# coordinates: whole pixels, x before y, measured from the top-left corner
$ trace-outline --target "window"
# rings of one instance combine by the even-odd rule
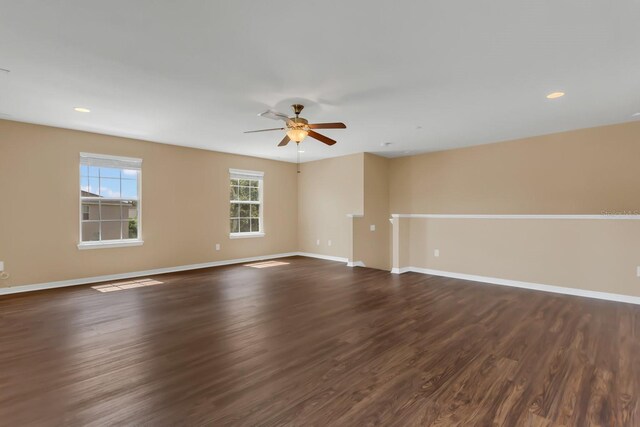
[[[96,154],[80,153],[80,242],[78,246],[81,249],[88,248],[138,245],[142,244],[141,235],[140,211],[141,191],[141,159],[126,158]]]
[[[258,172],[230,169],[230,238],[253,237],[259,237],[264,236],[263,221],[263,172]]]

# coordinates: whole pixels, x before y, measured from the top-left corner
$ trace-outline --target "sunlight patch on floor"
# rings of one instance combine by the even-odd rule
[[[96,290],[100,292],[110,292],[142,287],[157,285],[164,283],[162,282],[148,278],[143,279],[133,280],[109,284],[92,286],[92,289]]]
[[[259,262],[248,264],[243,265],[245,266],[255,268],[265,268],[279,266],[284,265],[288,265],[291,263],[279,261],[265,261],[263,262]]]

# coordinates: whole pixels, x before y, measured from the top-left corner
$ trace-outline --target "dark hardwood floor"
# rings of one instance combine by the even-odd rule
[[[290,264],[258,269],[240,265],[154,276],[162,284],[102,293],[85,286],[0,297],[0,422],[1,426],[208,425],[311,425],[362,426],[366,425],[475,426],[640,426],[638,398],[640,391],[640,306],[487,285],[413,273],[399,275],[309,258],[293,257],[280,260]]]

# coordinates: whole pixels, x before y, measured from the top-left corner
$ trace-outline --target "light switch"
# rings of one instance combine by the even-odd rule
[[[439,257],[440,253],[439,249],[435,249],[434,251],[434,255],[435,257]]]
[[[221,246],[218,242],[215,246],[215,250],[218,251],[220,250]]]
[[[328,246],[332,246],[332,241],[330,240],[328,240]]]
[[[375,231],[376,228],[375,225],[370,225],[370,231]]]
[[[317,246],[320,246],[320,241],[319,238],[316,242]]]
[[[0,261],[0,272],[4,271],[4,261]]]

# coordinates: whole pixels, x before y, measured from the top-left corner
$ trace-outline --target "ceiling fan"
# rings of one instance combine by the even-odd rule
[[[285,114],[270,110],[259,114],[259,116],[276,120],[284,120],[286,127],[275,128],[251,131],[247,131],[243,133],[251,133],[281,130],[287,130],[286,134],[278,146],[284,146],[293,141],[299,144],[304,138],[308,136],[320,141],[328,145],[334,145],[336,141],[314,131],[314,129],[343,129],[347,126],[343,123],[327,123],[309,124],[307,120],[298,116],[304,107],[302,104],[293,104],[292,107],[295,117],[289,117]]]

